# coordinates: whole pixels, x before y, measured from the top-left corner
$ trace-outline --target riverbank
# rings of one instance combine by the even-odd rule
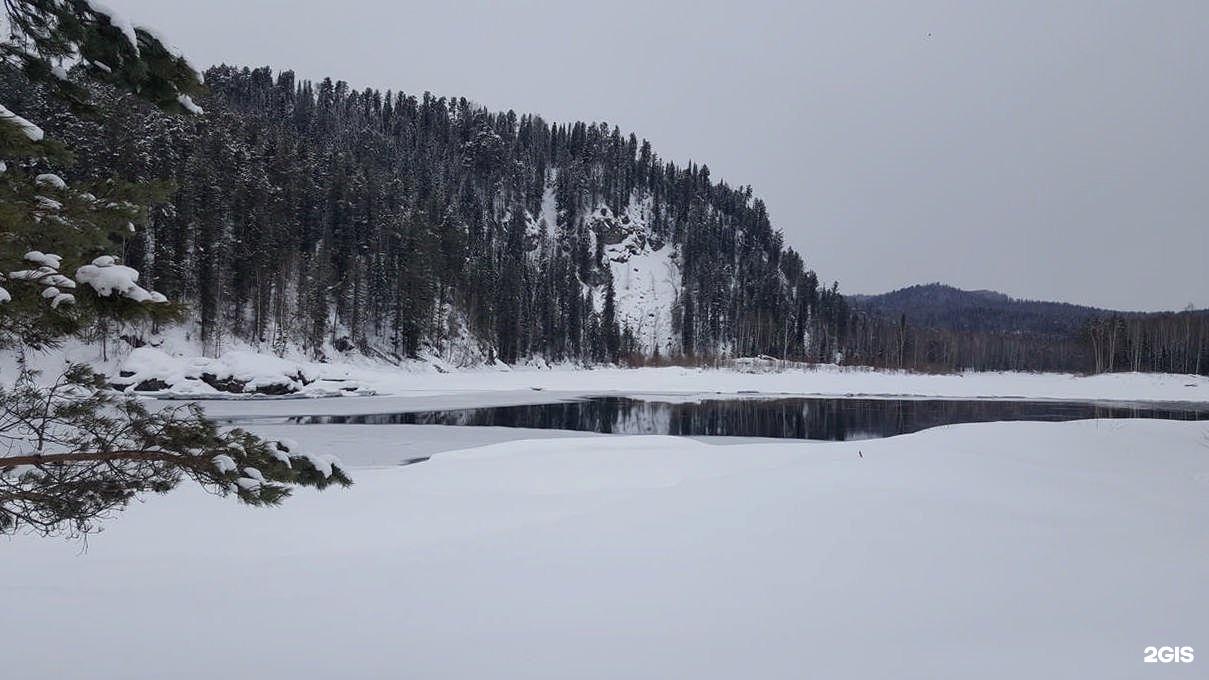
[[[468,406],[539,402],[548,398],[526,392],[557,392],[566,395],[637,394],[688,397],[713,394],[758,395],[978,398],[1015,398],[1081,400],[1209,402],[1209,377],[1144,373],[1119,373],[1085,376],[1066,374],[990,372],[927,374],[831,365],[809,365],[741,358],[719,368],[587,368],[563,365],[453,367],[432,359],[395,365],[363,359],[325,363],[273,356],[240,348],[216,358],[199,357],[184,349],[146,347],[102,358],[94,346],[73,343],[58,352],[28,352],[29,363],[51,377],[69,361],[89,363],[110,376],[113,384],[151,396],[210,400],[270,396],[316,397],[377,395],[409,399],[440,399]],[[0,376],[14,374],[17,365],[11,352],[0,357]],[[361,412],[364,406],[335,408]]]

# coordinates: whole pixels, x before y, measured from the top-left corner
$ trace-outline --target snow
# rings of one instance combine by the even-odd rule
[[[19,280],[32,281],[67,289],[73,289],[77,286],[74,281],[59,273],[56,266],[43,265],[34,270],[20,270],[7,273],[10,280]],[[52,255],[46,258],[58,258]]]
[[[715,445],[668,437],[588,437],[522,441],[442,454],[421,465],[354,471],[357,484],[347,491],[301,492],[276,509],[252,509],[188,488],[133,506],[87,544],[22,536],[0,541],[0,580],[6,621],[5,662],[6,677],[122,678],[214,678],[231,674],[272,679],[399,675],[424,678],[937,678],[1203,678],[1198,662],[1150,668],[1140,658],[1145,645],[1201,645],[1209,636],[1209,590],[1202,585],[1209,563],[1203,532],[1209,517],[1205,424],[1134,420],[960,425],[876,442]],[[355,445],[388,448],[406,445],[390,426]],[[196,655],[197,639],[225,653]],[[73,654],[56,653],[70,639]]]
[[[270,424],[241,425],[241,427],[267,439],[273,439],[283,436],[305,436],[309,447],[316,451],[338,451],[340,460],[346,468],[392,467],[426,459],[437,453],[519,440],[581,438],[603,436],[595,433],[504,427],[453,427],[441,425],[364,425],[349,424],[329,425],[297,425],[274,423]]]
[[[166,52],[179,59],[184,59],[184,54],[177,46],[169,41],[156,29],[144,25],[140,25],[136,28],[159,42]]]
[[[213,397],[221,393],[201,378],[207,374],[224,381],[232,380],[244,383],[244,392],[254,393],[257,389],[276,386],[285,386],[311,396],[329,396],[342,393],[340,387],[345,387],[340,368],[294,361],[246,351],[232,351],[215,358],[173,356],[155,347],[147,346],[133,349],[119,365],[117,379],[134,387],[145,381],[160,381],[169,385],[171,395],[179,396]],[[326,379],[320,377],[321,371]]]
[[[339,465],[340,461],[338,457],[331,455],[325,455],[306,452],[300,454],[307,458],[311,465],[325,477],[332,477],[334,466]]]
[[[292,463],[287,452],[275,447],[270,447],[269,452],[274,458],[288,467],[292,467]]]
[[[66,293],[59,289],[76,289],[76,283],[57,271],[61,261],[61,255],[47,254],[37,250],[26,252],[22,259],[41,265],[35,270],[22,270],[10,272],[6,276],[0,275],[0,280],[34,281],[45,286],[39,295],[45,299],[50,300],[51,307],[56,309],[64,304],[74,304],[76,300],[74,294]],[[11,301],[11,295],[0,287],[0,302]]]
[[[17,465],[6,469],[0,473],[13,479],[31,478],[40,479],[46,477],[46,472],[37,466],[33,465]]]
[[[101,256],[94,259],[91,264],[80,267],[76,273],[76,281],[92,286],[100,295],[107,296],[117,294],[139,302],[165,303],[167,298],[158,292],[149,291],[138,285],[139,272],[133,268],[116,264],[113,256]]]
[[[140,51],[137,34],[132,23],[123,16],[113,10],[106,5],[96,0],[85,0],[94,12],[107,16],[109,23],[123,34],[134,51],[135,55],[139,55]]]
[[[289,347],[281,358],[234,338],[223,338],[223,352],[217,356],[199,356],[196,327],[187,323],[144,338],[151,344],[135,349],[115,338],[108,343],[104,361],[101,345],[68,339],[59,352],[27,352],[26,360],[46,376],[57,375],[66,360],[90,363],[120,384],[134,385],[154,378],[169,384],[160,396],[232,400],[207,402],[203,406],[213,415],[327,415],[376,413],[541,403],[585,396],[623,394],[668,400],[693,400],[720,395],[751,397],[789,396],[987,399],[1025,398],[1085,401],[1168,401],[1209,402],[1209,377],[1177,374],[1117,373],[1088,376],[1053,373],[974,372],[935,374],[750,359],[717,362],[717,367],[591,368],[562,363],[543,368],[516,365],[505,370],[490,366],[460,368],[433,355],[397,365],[354,354],[329,353],[335,360],[321,363],[307,359],[303,352]],[[246,382],[247,397],[219,392],[200,379],[203,373]],[[348,397],[336,399],[281,399],[249,394],[260,386],[288,386],[296,397]],[[13,352],[0,350],[0,377],[15,374],[17,357]]]
[[[17,126],[25,135],[30,141],[37,142],[41,141],[44,137],[44,133],[41,128],[22,117],[15,114],[1,104],[0,106],[0,121],[5,121]]]
[[[57,270],[61,265],[62,257],[56,254],[48,254],[35,250],[26,253],[23,257],[24,260]]]
[[[636,369],[516,369],[505,372],[487,368],[444,373],[434,373],[333,364],[313,364],[266,357],[265,365],[238,375],[260,382],[288,381],[294,366],[315,383],[299,387],[299,396],[328,396],[345,394],[340,385],[371,396],[300,403],[295,400],[267,400],[254,404],[209,402],[204,407],[213,414],[240,413],[338,414],[379,413],[548,402],[582,396],[628,394],[664,400],[692,400],[715,395],[764,396],[794,395],[801,396],[925,398],[1032,398],[1091,401],[1209,401],[1209,377],[1135,373],[1111,374],[1084,377],[1065,374],[992,373],[933,375],[822,366],[815,369],[753,374],[727,369],[650,368]],[[159,375],[173,386],[167,393],[200,394],[185,382],[167,379],[189,365],[187,359],[163,355],[158,359],[166,364],[157,372],[136,368],[137,362],[126,361],[125,368],[143,376]],[[195,359],[219,376],[234,369],[231,354],[215,359]]]
[[[178,103],[180,103],[183,108],[190,113],[198,115],[204,113],[204,110],[194,102],[190,96],[185,94],[180,94],[177,98]]]
[[[662,355],[668,356],[679,346],[673,331],[671,310],[681,286],[681,276],[672,245],[666,245],[658,250],[633,254],[620,261],[613,260],[610,265],[614,276],[617,314],[618,321],[633,330],[640,347],[647,351],[657,346]]]
[[[7,302],[11,302],[11,295],[4,287],[0,287],[0,303]]]
[[[558,228],[558,208],[556,195],[557,177],[557,168],[548,172],[549,176],[545,186],[538,216],[536,222],[539,227],[543,226],[548,234],[555,234]]]
[[[603,250],[614,280],[615,310],[618,323],[631,329],[640,348],[649,354],[657,347],[664,356],[671,355],[679,343],[672,326],[672,310],[678,298],[682,279],[677,251],[673,245],[659,243],[650,228],[652,207],[650,198],[631,201],[620,214],[613,215],[606,206],[598,206],[588,219],[589,227],[599,234],[613,234],[612,238],[620,238],[616,243],[605,243]],[[599,313],[604,307],[605,286],[598,286],[594,291],[594,306]]]
[[[38,184],[52,187],[58,189],[66,189],[66,184],[64,180],[56,174],[50,173],[36,175],[35,182]]]
[[[62,209],[63,205],[60,201],[44,196],[39,195],[35,197],[39,208],[46,210],[55,211]]]
[[[237,466],[233,458],[225,454],[220,454],[213,457],[212,460],[216,469],[221,473],[225,474],[237,470]]]

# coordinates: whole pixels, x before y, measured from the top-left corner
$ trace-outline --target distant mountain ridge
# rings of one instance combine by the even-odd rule
[[[846,295],[854,310],[870,312],[894,318],[905,316],[909,324],[959,331],[992,332],[1016,332],[1068,336],[1074,335],[1089,318],[1114,314],[1128,316],[1136,314],[1062,302],[1021,300],[996,291],[984,290],[967,291],[938,282],[911,286],[879,295]]]

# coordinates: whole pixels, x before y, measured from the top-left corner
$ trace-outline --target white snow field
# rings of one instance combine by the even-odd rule
[[[443,454],[415,466],[353,470],[357,485],[347,491],[303,492],[278,509],[251,509],[187,488],[134,506],[86,544],[24,536],[0,540],[0,642],[6,679],[315,678],[733,679],[738,678],[1204,678],[1209,657],[1209,450],[1204,423],[1133,420],[958,425],[883,440],[837,443],[783,442],[714,446],[683,438],[601,436],[516,441]],[[1143,649],[1152,646],[1194,646],[1196,659],[1184,664],[1144,664]],[[403,429],[366,427],[344,445],[392,450]]]

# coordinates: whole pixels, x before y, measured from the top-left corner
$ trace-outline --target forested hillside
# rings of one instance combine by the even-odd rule
[[[936,283],[914,286],[875,296],[850,296],[852,311],[844,348],[848,362],[875,366],[932,370],[966,369],[1082,372],[1139,371],[1209,374],[1209,310],[1149,313],[1113,311],[1065,303],[1015,299],[994,291],[967,291]]]
[[[1067,303],[1016,299],[999,292],[983,290],[969,291],[938,283],[907,287],[879,295],[847,296],[853,307],[896,319],[903,314],[913,324],[957,331],[1034,333],[1074,336],[1087,320],[1094,316],[1113,313],[1107,310]]]
[[[825,287],[783,239],[750,187],[734,188],[712,178],[706,166],[664,163],[645,140],[603,124],[550,124],[536,116],[489,112],[465,100],[350,89],[343,82],[297,82],[292,74],[222,66],[205,72],[209,94],[197,98],[205,115],[177,117],[91,84],[97,116],[66,112],[47,92],[11,71],[0,77],[0,100],[18,114],[35,119],[77,155],[71,168],[46,166],[71,181],[119,177],[162,186],[167,200],[152,208],[149,226],[108,249],[144,273],[142,284],[189,305],[203,353],[220,355],[235,339],[277,354],[295,348],[322,359],[353,351],[394,361],[426,354],[453,363],[560,361],[640,363],[661,358],[702,361],[721,356],[769,355],[789,359],[928,370],[1008,370],[1209,372],[1209,316],[1203,313],[1128,314],[1062,303],[1023,301],[989,291],[963,291],[936,283],[847,300],[834,284]],[[138,338],[140,334],[104,325],[96,332]]]
[[[205,72],[209,95],[198,98],[205,115],[178,118],[99,90],[94,96],[102,116],[90,119],[63,112],[41,89],[8,72],[0,85],[6,106],[43,122],[48,133],[74,149],[78,163],[61,172],[66,178],[160,180],[170,184],[170,199],[153,208],[149,227],[122,244],[126,263],[143,271],[144,284],[191,305],[205,353],[220,353],[232,337],[272,351],[298,346],[319,357],[352,350],[397,360],[428,351],[454,362],[549,360],[615,361],[673,355],[766,354],[812,360],[831,360],[842,344],[849,312],[835,285],[823,287],[800,255],[785,247],[763,204],[748,187],[735,188],[712,178],[706,165],[681,167],[661,160],[647,141],[604,124],[550,124],[536,116],[488,112],[464,99],[351,89],[342,82],[297,82],[292,73],[222,66]]]

